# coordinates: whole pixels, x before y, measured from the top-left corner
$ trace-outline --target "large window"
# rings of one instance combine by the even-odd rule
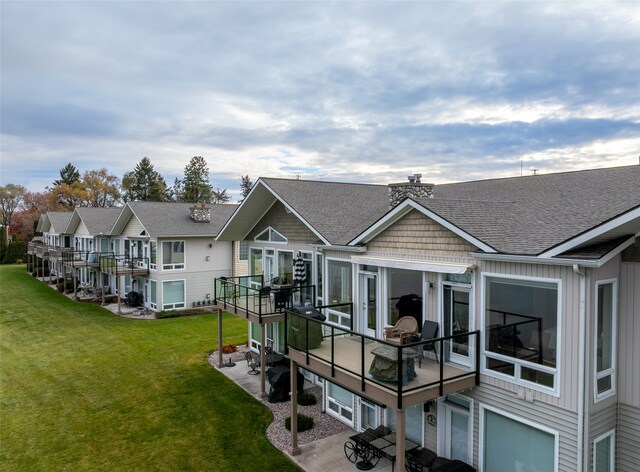
[[[166,241],[162,243],[162,256],[163,270],[168,270],[185,269],[185,245],[184,241]]]
[[[352,267],[350,262],[335,260],[327,260],[328,271],[327,282],[327,302],[330,304],[339,304],[352,302]],[[344,306],[336,309],[329,310],[328,321],[342,326],[351,327],[351,321],[350,310],[348,306]]]
[[[150,280],[150,300],[149,304],[152,309],[157,309],[157,282],[154,280]]]
[[[352,426],[353,424],[353,409],[354,395],[348,391],[330,382],[327,382],[327,412],[344,422]]]
[[[494,373],[556,391],[558,312],[558,283],[537,280],[509,279],[494,277],[485,277],[485,314],[484,318],[485,332],[485,365],[486,373]]]
[[[278,276],[281,284],[292,283],[293,281],[293,252],[289,251],[278,251]]]
[[[615,430],[613,430],[595,439],[593,443],[593,472],[615,472]]]
[[[150,249],[150,269],[154,270],[157,269],[157,242],[155,241],[150,241],[149,245]]]
[[[616,355],[615,357],[616,348],[615,344],[616,338],[616,286],[615,281],[605,281],[596,283],[596,299],[595,352],[596,356],[595,369],[595,396],[596,400],[607,397],[615,393]]]
[[[185,308],[185,280],[177,280],[175,281],[163,281],[163,309],[165,310],[170,309]]]
[[[388,268],[387,272],[388,276],[388,294],[387,315],[386,324],[391,325],[395,325],[399,318],[405,316],[411,316],[415,318],[419,326],[422,327],[422,272],[409,270]]]
[[[537,426],[523,420],[517,420],[501,414],[486,408],[481,408],[482,434],[481,464],[483,472],[506,471],[531,472],[553,472],[557,470],[557,454],[558,434]]]
[[[422,403],[411,406],[405,408],[405,434],[406,438],[420,445],[423,445],[423,427],[424,423],[423,418],[423,404]],[[387,418],[387,426],[394,430],[397,430],[397,413],[395,409],[391,408],[386,408]]]

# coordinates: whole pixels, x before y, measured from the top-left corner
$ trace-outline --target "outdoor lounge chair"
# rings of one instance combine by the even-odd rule
[[[394,326],[384,328],[384,334],[385,340],[392,343],[401,344],[405,343],[407,339],[415,335],[418,331],[419,326],[416,320],[413,316],[404,316],[399,319]]]
[[[439,329],[439,324],[434,321],[427,320],[423,324],[422,331],[420,335],[419,341],[426,341],[437,338]],[[438,355],[435,343],[431,342],[432,343],[426,343],[422,345],[422,351],[430,350],[434,352],[436,358],[436,362],[439,363]],[[419,367],[421,367],[422,358],[422,354],[419,358]]]

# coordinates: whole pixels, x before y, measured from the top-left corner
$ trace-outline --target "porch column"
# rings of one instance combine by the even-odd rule
[[[49,284],[51,285],[53,281],[53,273],[51,261],[51,257],[49,255],[48,259],[49,271]]]
[[[260,344],[261,342],[260,355],[260,398],[264,400],[268,397],[266,390],[265,374],[266,368],[266,356],[265,352],[266,340],[266,328],[265,323],[261,323],[260,326]]]
[[[77,289],[77,270],[74,265],[72,268],[73,285],[74,295],[74,299],[78,300]]]
[[[44,253],[41,259],[42,263],[42,272],[41,270],[42,281],[44,284],[45,280],[45,260]]]
[[[223,342],[223,336],[222,309],[217,308],[218,326],[218,334],[217,338],[218,348],[218,368],[223,368],[223,354],[222,350]]]
[[[406,425],[405,416],[405,409],[404,408],[396,410],[396,416],[397,420],[396,425],[396,460],[395,469],[399,471],[405,471],[405,429]]]
[[[104,306],[105,304],[105,290],[106,286],[104,284],[104,279],[103,274],[100,270],[99,275],[101,282],[101,305]]]
[[[298,364],[292,360],[290,362],[290,370],[291,410],[291,443],[289,447],[289,453],[293,456],[298,455],[302,452],[298,445],[297,418],[297,393],[298,389],[297,382],[297,370]]]
[[[116,275],[116,283],[117,297],[118,305],[117,312],[122,315],[121,306],[120,287],[120,276],[118,275]]]

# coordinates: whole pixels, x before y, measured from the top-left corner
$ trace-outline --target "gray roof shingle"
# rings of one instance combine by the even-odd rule
[[[225,204],[209,205],[211,209],[211,223],[196,223],[190,217],[189,209],[195,205],[190,203],[156,202],[140,202],[136,201],[127,203],[151,237],[176,236],[216,236],[238,205],[232,204]]]
[[[72,216],[72,212],[68,211],[63,212],[55,211],[50,211],[46,213],[49,219],[51,227],[55,233],[59,234],[66,230],[66,228]]]
[[[109,235],[114,223],[121,212],[123,208],[106,208],[84,207],[77,207],[76,210],[80,218],[87,228],[90,235],[98,235],[100,234]]]

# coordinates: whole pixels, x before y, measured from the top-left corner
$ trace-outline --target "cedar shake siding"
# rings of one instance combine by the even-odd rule
[[[270,226],[287,238],[289,243],[296,242],[298,243],[311,244],[318,242],[318,237],[310,231],[308,227],[293,214],[288,212],[281,202],[275,202],[274,204],[254,227],[250,232],[245,239],[249,241],[253,241],[255,237]]]

